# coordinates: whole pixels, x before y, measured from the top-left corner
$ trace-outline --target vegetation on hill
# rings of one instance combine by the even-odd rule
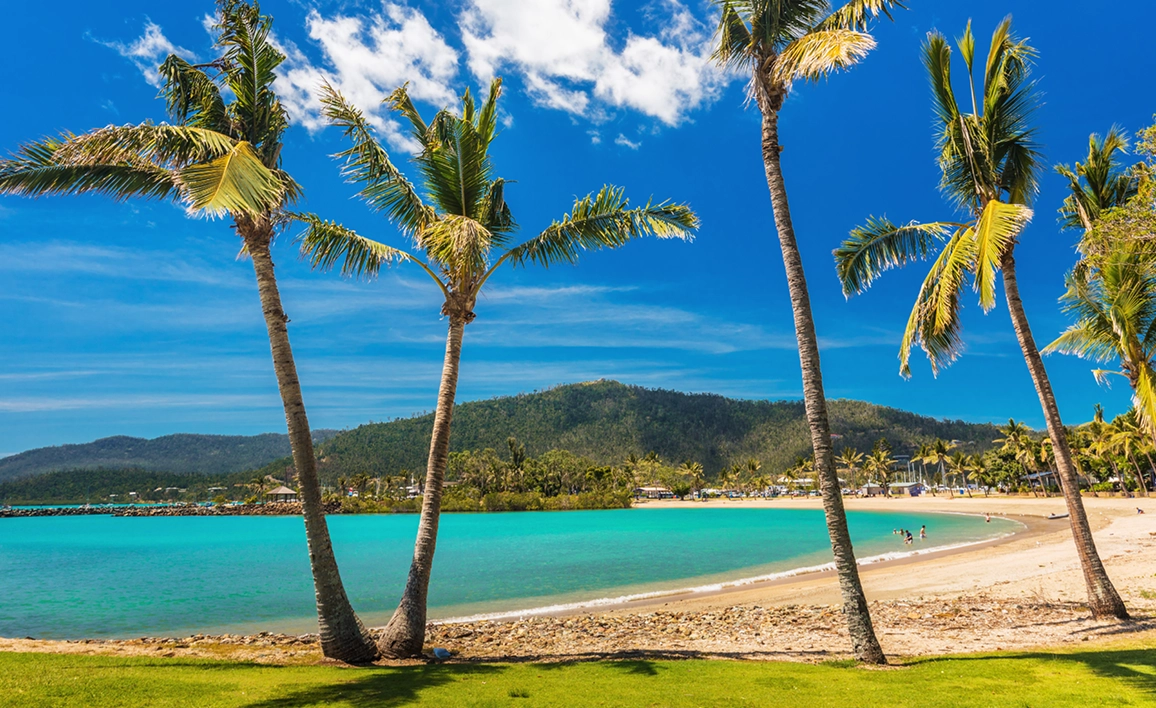
[[[23,504],[100,504],[112,502],[191,500],[207,501],[221,492],[210,492],[209,488],[225,487],[225,496],[245,498],[252,494],[246,490],[234,489],[233,485],[240,483],[240,478],[250,476],[243,473],[231,475],[196,475],[135,469],[107,469],[83,470],[63,470],[0,482],[0,503],[12,505]],[[129,496],[133,492],[138,493],[135,498]]]
[[[551,450],[565,450],[601,465],[619,464],[631,454],[641,456],[653,451],[665,460],[699,462],[712,479],[724,468],[756,457],[772,473],[788,468],[798,457],[810,455],[810,439],[801,401],[756,401],[729,399],[715,394],[694,394],[624,385],[613,380],[561,386],[541,392],[459,404],[455,409],[452,451],[504,449],[508,438],[515,437],[526,446],[526,454],[536,457]],[[941,420],[849,399],[829,402],[836,451],[846,446],[869,450],[878,438],[887,438],[896,455],[908,454],[921,444],[938,438],[961,441],[963,449],[982,453],[1000,434],[994,425]],[[340,433],[318,447],[321,475],[329,481],[362,473],[377,476],[423,472],[433,423],[433,414],[367,425]],[[269,465],[261,471],[280,478],[291,463],[287,457]]]
[[[125,469],[130,468],[174,473],[220,475],[248,471],[290,454],[287,435],[268,433],[251,436],[176,434],[149,439],[121,436],[103,438],[90,443],[38,448],[0,459],[0,482],[61,470]],[[320,442],[334,436],[335,430],[314,430],[314,440]]]

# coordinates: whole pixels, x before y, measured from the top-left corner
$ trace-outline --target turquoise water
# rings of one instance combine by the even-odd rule
[[[50,638],[121,637],[266,630],[296,632],[315,631],[313,595],[302,523],[299,517],[192,517],[114,518],[109,515],[0,519],[0,636]],[[831,562],[822,511],[798,509],[641,509],[628,510],[491,514],[448,514],[442,519],[430,594],[431,616],[442,617],[551,605],[725,581]],[[417,515],[330,516],[329,522],[342,575],[354,606],[368,623],[381,624],[389,618],[404,584],[417,524]],[[1016,522],[960,515],[848,512],[858,557],[911,550],[891,530],[928,525],[928,541],[916,541],[913,549],[975,541],[1017,530]]]

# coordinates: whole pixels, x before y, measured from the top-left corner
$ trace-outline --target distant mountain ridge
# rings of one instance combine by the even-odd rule
[[[291,454],[286,434],[267,433],[250,436],[175,434],[149,439],[124,436],[114,436],[83,444],[73,444],[33,449],[0,459],[0,482],[62,470],[99,469],[135,469],[186,474],[228,474],[254,469]],[[313,438],[318,442],[331,438],[338,431],[316,430]]]
[[[604,380],[566,385],[539,392],[461,403],[455,407],[450,451],[494,449],[505,455],[507,437],[515,437],[526,446],[527,455],[536,456],[551,449],[564,449],[602,464],[618,464],[630,454],[643,455],[652,450],[673,464],[688,460],[702,463],[708,475],[752,457],[760,459],[765,469],[778,472],[812,451],[802,401],[733,400],[716,394],[694,394],[638,387]],[[994,425],[935,419],[904,411],[853,400],[831,400],[829,406],[836,451],[847,445],[866,452],[878,438],[887,438],[896,454],[907,454],[920,444],[937,438],[962,441],[967,452],[986,451],[1000,434]],[[341,432],[318,447],[321,475],[329,480],[362,472],[377,475],[424,471],[434,415],[426,415],[367,425]],[[285,457],[262,470],[279,478],[292,461]]]

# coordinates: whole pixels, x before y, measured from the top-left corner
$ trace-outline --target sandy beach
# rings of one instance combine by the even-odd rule
[[[891,655],[937,654],[1026,648],[1122,638],[1156,642],[1156,499],[1084,498],[1102,559],[1135,619],[1129,622],[1093,619],[1081,603],[1086,594],[1067,519],[1047,520],[1049,514],[1067,512],[1062,498],[942,497],[847,499],[848,510],[866,510],[989,514],[1022,522],[1026,528],[1011,537],[972,546],[863,565],[862,576],[882,646]],[[847,657],[850,647],[841,616],[837,583],[832,572],[819,572],[708,592],[672,595],[586,612],[505,620],[431,625],[427,646],[450,649],[455,660],[551,661],[646,656],[819,660]],[[228,657],[273,662],[322,661],[314,636],[263,635],[75,642],[0,639],[0,650]],[[818,499],[706,501],[712,507],[821,507]],[[687,502],[651,502],[648,507],[683,507]]]

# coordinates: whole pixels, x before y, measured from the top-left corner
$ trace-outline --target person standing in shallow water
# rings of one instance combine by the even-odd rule
[[[920,539],[922,540],[926,540],[926,526],[922,524],[920,531]]]

